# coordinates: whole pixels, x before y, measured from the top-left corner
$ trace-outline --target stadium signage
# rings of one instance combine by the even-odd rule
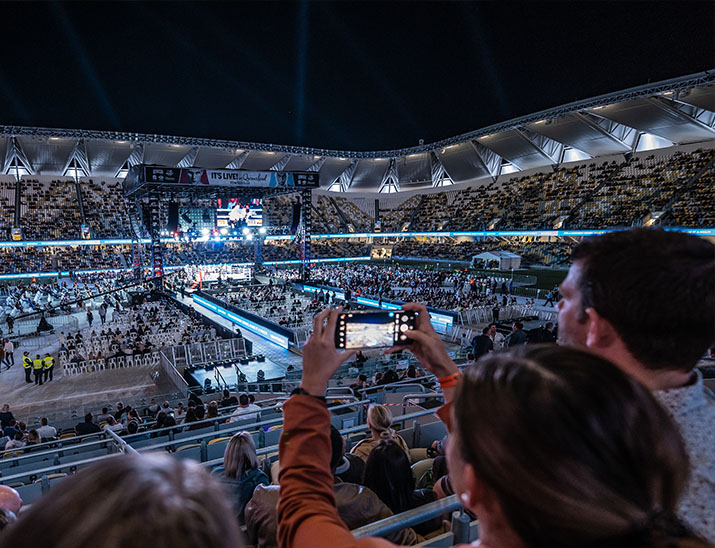
[[[163,185],[222,186],[258,188],[319,188],[319,173],[313,172],[295,173],[291,172],[271,171],[217,170],[213,170],[186,168],[170,168],[151,166],[144,166],[144,183]]]

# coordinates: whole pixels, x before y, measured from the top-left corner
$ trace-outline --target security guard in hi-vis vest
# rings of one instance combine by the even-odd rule
[[[32,360],[29,355],[29,352],[25,351],[22,358],[22,362],[25,374],[25,379],[27,383],[32,383],[31,377],[32,365],[33,365]]]
[[[48,378],[49,376],[49,381],[53,381],[54,358],[48,352],[43,360],[43,367],[44,381],[48,383]]]
[[[42,377],[43,375],[44,364],[42,359],[38,353],[35,360],[33,360],[33,371],[36,385],[42,385],[43,383]]]

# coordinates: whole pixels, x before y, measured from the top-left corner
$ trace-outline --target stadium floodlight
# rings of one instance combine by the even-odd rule
[[[251,241],[253,239],[253,235],[251,233],[247,233],[249,234],[246,234],[246,240]]]
[[[220,230],[220,234],[222,235],[226,235],[228,232],[229,231],[225,228],[221,228]]]
[[[250,234],[250,229],[246,227],[244,227],[242,232],[243,232],[244,235],[246,235]]]
[[[262,234],[266,234],[266,229],[265,227],[261,227],[260,229],[259,227],[259,233]]]

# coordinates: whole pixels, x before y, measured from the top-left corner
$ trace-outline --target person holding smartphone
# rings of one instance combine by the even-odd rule
[[[688,466],[684,447],[675,425],[646,388],[600,357],[581,350],[553,345],[521,346],[511,351],[489,355],[462,373],[448,356],[423,304],[409,303],[403,309],[418,312],[415,329],[407,331],[410,343],[387,351],[408,348],[439,380],[446,403],[437,413],[450,430],[447,452],[453,486],[463,505],[480,519],[480,546],[484,548],[553,546],[702,548],[708,545],[687,531],[674,512],[686,482]],[[395,545],[379,537],[355,539],[337,515],[330,467],[329,411],[323,396],[332,375],[355,351],[338,351],[334,341],[340,309],[316,315],[312,334],[303,349],[303,374],[301,383],[284,406],[284,429],[279,448],[281,464],[278,537],[281,548],[327,546],[386,547]]]

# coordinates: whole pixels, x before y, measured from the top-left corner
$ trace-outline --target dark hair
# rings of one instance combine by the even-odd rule
[[[198,408],[193,407],[189,408],[186,414],[184,421],[186,423],[191,422],[195,422],[199,419],[197,419],[196,409]]]
[[[606,360],[588,352],[555,345],[533,345],[483,357],[478,366],[465,369],[454,399],[455,430],[453,434],[463,460],[473,467],[475,474],[493,490],[510,525],[527,546],[613,548],[666,546],[659,540],[674,534],[658,528],[658,523],[674,523],[676,506],[687,477],[688,458],[676,426],[647,389]]]
[[[205,417],[205,409],[203,405],[199,406],[196,406],[195,413],[197,420],[203,420]]]
[[[518,321],[516,323],[515,321],[513,325],[518,329],[523,329],[523,323]]]
[[[249,399],[247,395],[245,394],[240,394],[239,399],[239,404],[242,406],[248,405],[249,403]]]
[[[702,238],[678,232],[668,232],[658,229],[640,228],[609,233],[582,241],[572,252],[570,260],[581,262],[581,276],[577,283],[584,310],[591,307],[613,325],[629,352],[645,367],[652,369],[681,369],[690,372],[715,338],[715,246]]]
[[[229,390],[225,389],[223,391],[223,397],[225,398],[229,398],[230,394]]]
[[[391,440],[381,440],[372,450],[369,455],[365,466],[363,484],[375,492],[391,511],[395,514],[411,509],[416,505],[414,496],[415,482],[406,453],[397,443]]]
[[[127,426],[127,430],[129,434],[133,434],[137,433],[138,429],[138,423],[133,420],[128,422]]]
[[[330,466],[331,471],[336,469],[341,462],[344,454],[343,438],[339,431],[332,424],[330,427],[331,455]]]
[[[43,426],[48,425],[48,419],[46,417],[42,417],[44,418],[41,418],[41,425]]]
[[[85,416],[85,421],[86,423],[90,423],[93,421],[93,417],[92,413],[87,413]]]
[[[489,332],[491,327],[487,326],[482,329],[482,335],[487,335]]]

